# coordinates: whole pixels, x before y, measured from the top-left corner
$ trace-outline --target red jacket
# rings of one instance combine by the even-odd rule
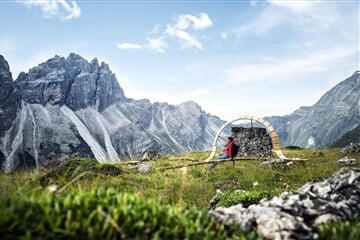
[[[234,144],[232,140],[231,142],[230,139],[227,144],[227,146],[225,150],[224,154],[230,158],[234,157],[232,155],[232,149]]]

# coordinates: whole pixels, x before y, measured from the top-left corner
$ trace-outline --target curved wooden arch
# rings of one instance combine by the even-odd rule
[[[257,122],[261,124],[266,127],[266,128],[269,132],[273,142],[273,147],[275,151],[279,158],[286,158],[282,152],[281,149],[279,142],[278,136],[276,132],[269,122],[268,122],[262,118],[249,115],[245,116],[240,116],[240,117],[226,123],[220,128],[215,138],[213,143],[212,150],[209,156],[206,160],[211,160],[215,155],[217,146],[217,142],[220,135],[224,128],[229,125],[236,121],[243,120],[252,120]]]

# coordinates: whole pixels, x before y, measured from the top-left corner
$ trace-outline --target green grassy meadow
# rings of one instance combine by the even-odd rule
[[[258,239],[255,233],[244,233],[235,227],[224,227],[207,216],[207,209],[209,202],[218,189],[228,194],[219,204],[226,207],[241,201],[250,204],[258,202],[261,198],[274,196],[286,191],[295,191],[307,182],[315,182],[324,180],[341,168],[336,161],[344,156],[337,147],[333,149],[283,149],[284,154],[288,157],[308,159],[305,164],[292,164],[288,170],[266,169],[260,166],[261,160],[247,160],[237,161],[234,168],[231,161],[219,164],[215,169],[209,169],[207,164],[163,171],[163,167],[199,162],[208,156],[209,152],[197,152],[179,155],[165,156],[159,160],[145,162],[154,168],[154,172],[143,174],[133,172],[131,164],[100,164],[91,159],[71,159],[60,169],[42,169],[38,171],[24,171],[0,175],[0,235],[8,239],[70,239],[80,235],[87,239],[101,238],[108,239]],[[339,238],[349,236],[360,237],[359,225],[359,221],[356,217],[354,221],[325,226],[320,235],[324,240],[335,234]],[[232,195],[233,190],[241,189],[248,192],[242,199]],[[346,155],[360,160],[360,153]],[[360,167],[359,163],[354,167]]]

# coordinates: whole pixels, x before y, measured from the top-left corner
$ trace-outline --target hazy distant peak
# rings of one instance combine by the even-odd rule
[[[191,100],[184,102],[179,104],[179,106],[183,106],[188,108],[201,109],[201,106],[195,102]]]

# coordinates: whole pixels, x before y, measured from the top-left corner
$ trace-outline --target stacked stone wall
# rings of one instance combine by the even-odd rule
[[[265,128],[255,127],[246,128],[244,127],[232,127],[231,129],[232,137],[234,138],[234,142],[239,148],[238,152],[236,156],[241,157],[273,157],[271,150],[273,146],[271,137],[267,132]]]

